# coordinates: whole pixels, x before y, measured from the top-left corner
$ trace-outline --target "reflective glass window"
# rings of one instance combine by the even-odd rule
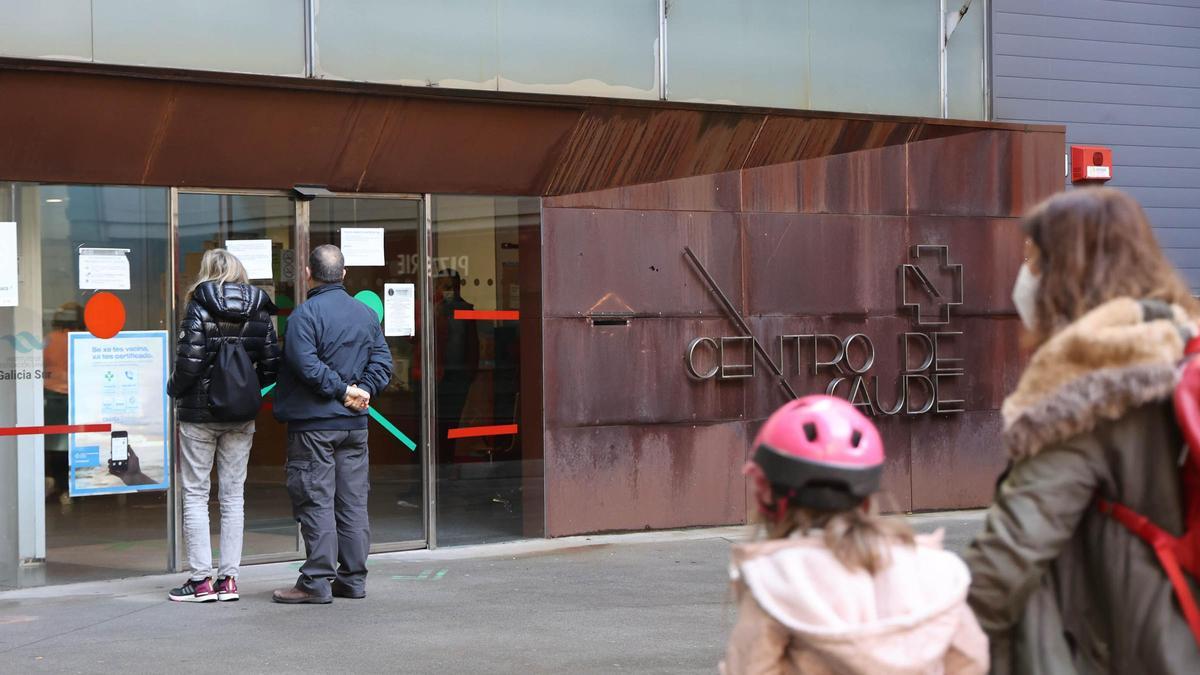
[[[305,32],[304,3],[299,0],[206,0],[199,2],[188,0],[97,0],[93,5],[92,23],[94,58],[97,62],[206,70],[302,76],[305,70]]]
[[[560,0],[553,2],[542,0],[498,0],[500,90],[658,99],[658,0]]]
[[[671,3],[667,19],[668,71],[667,98],[674,100],[796,108],[809,108],[809,41],[808,28],[809,0],[754,0],[747,2],[730,2],[726,0],[688,0]]]
[[[2,587],[69,582],[167,570],[167,491],[158,488],[126,494],[111,493],[163,481],[168,469],[163,426],[166,413],[158,379],[149,393],[139,389],[143,375],[157,376],[167,357],[163,355],[146,371],[116,362],[91,368],[104,371],[95,388],[80,386],[82,363],[73,361],[72,339],[79,334],[91,340],[86,328],[116,321],[112,308],[93,314],[86,310],[99,294],[89,286],[122,286],[108,290],[123,309],[122,333],[106,341],[91,341],[102,349],[120,345],[129,331],[151,331],[164,344],[168,343],[169,265],[168,190],[157,188],[0,183],[0,222],[15,222],[18,286],[17,305],[0,308],[0,428],[67,425],[85,401],[103,401],[104,418],[74,422],[107,423],[127,434],[130,462],[123,467],[111,463],[110,433],[75,434],[74,450],[70,434],[37,433],[0,437],[0,579]],[[82,249],[113,251],[116,273],[107,283],[89,284],[80,274],[96,272],[79,264]],[[155,417],[154,424],[142,424],[142,417]],[[81,497],[77,488],[95,491]]]
[[[24,0],[0,0],[0,56],[89,61],[92,56],[91,31],[91,0],[58,0],[51,2]]]
[[[404,0],[324,0],[316,5],[316,44],[315,65],[318,76],[336,79],[382,82],[394,84],[472,89],[495,89],[497,84],[496,0],[446,0],[435,2]]]
[[[541,206],[537,198],[462,196],[433,197],[433,278],[434,365],[436,404],[435,452],[437,464],[437,536],[439,545],[465,544],[540,536],[543,530],[541,430],[537,415],[540,404],[537,377],[522,374],[537,371],[538,311],[522,305],[530,290],[539,287],[536,278]]]
[[[811,0],[810,51],[812,62],[811,109],[940,117],[939,36],[939,0]]]

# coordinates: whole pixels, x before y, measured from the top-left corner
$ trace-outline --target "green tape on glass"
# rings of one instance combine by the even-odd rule
[[[388,431],[412,451],[416,450],[416,443],[394,425],[381,414],[377,412],[374,408],[368,408],[368,412],[371,417]]]
[[[368,412],[371,418],[381,425],[402,443],[411,451],[416,451],[416,443],[382,415],[373,408],[368,408]],[[275,388],[276,384],[271,384],[261,390],[261,395],[265,397]]]

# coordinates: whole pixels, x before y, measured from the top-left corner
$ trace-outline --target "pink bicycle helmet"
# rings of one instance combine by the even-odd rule
[[[770,416],[755,439],[753,459],[776,497],[798,505],[824,510],[843,510],[855,507],[879,489],[884,460],[883,443],[878,431],[871,421],[845,400],[825,395],[813,395],[787,403]]]

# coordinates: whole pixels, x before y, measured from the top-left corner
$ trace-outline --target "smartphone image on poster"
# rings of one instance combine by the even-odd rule
[[[116,471],[122,471],[128,468],[129,452],[129,440],[127,431],[112,431],[111,436],[111,456],[109,462],[110,469]]]

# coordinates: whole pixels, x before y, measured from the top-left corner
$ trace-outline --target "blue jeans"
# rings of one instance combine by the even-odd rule
[[[199,581],[213,576],[212,551],[209,518],[210,476],[215,459],[217,467],[220,507],[220,575],[237,578],[242,554],[244,521],[244,486],[247,475],[247,467],[255,429],[255,421],[232,423],[180,423],[180,477],[183,494],[183,521],[191,579]]]

